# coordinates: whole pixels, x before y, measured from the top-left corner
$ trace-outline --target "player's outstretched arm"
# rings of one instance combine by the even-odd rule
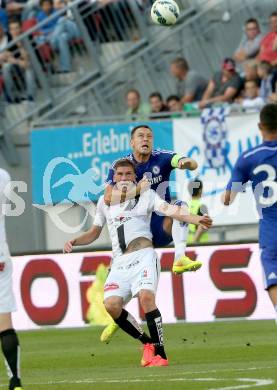
[[[92,228],[78,237],[73,239],[66,242],[63,249],[63,253],[68,253],[72,252],[73,248],[73,246],[87,245],[93,242],[98,239],[101,233],[103,227],[94,225],[93,224]]]
[[[212,225],[213,222],[211,218],[206,213],[202,216],[194,215],[190,214],[187,206],[182,206],[172,205],[166,202],[163,202],[159,207],[158,211],[165,215],[177,220],[181,222],[198,225],[202,227],[205,230],[209,229]]]

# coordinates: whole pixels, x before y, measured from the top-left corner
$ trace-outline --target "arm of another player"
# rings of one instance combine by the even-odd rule
[[[172,167],[184,170],[184,169],[193,170],[197,169],[198,165],[196,161],[194,159],[187,157],[183,157],[178,154],[175,154],[172,159],[171,162]]]
[[[245,160],[243,155],[238,158],[238,159],[235,165],[230,179],[223,194],[222,193],[221,199],[224,205],[228,206],[233,203],[236,197],[239,192],[243,192],[245,189],[245,185],[249,179],[249,169],[247,168]]]
[[[203,227],[199,225],[197,228],[193,238],[193,242],[198,243],[196,242],[200,242],[201,237],[205,231],[205,229],[201,228]],[[198,215],[204,216],[202,215],[208,215],[208,209],[205,205],[201,205]]]

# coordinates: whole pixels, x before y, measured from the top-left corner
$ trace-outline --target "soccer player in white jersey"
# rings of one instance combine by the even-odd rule
[[[0,336],[1,344],[9,377],[10,377],[9,390],[21,390],[20,369],[20,349],[17,335],[13,327],[11,313],[16,310],[16,306],[12,288],[12,265],[8,245],[6,240],[5,223],[4,206],[6,202],[5,190],[7,190],[10,180],[9,173],[0,168],[0,203],[1,207],[0,212]]]
[[[150,228],[151,216],[153,211],[159,212],[186,223],[194,223],[208,229],[213,221],[207,216],[193,216],[188,214],[187,208],[169,204],[163,200],[152,189],[147,189],[134,199],[126,200],[123,191],[121,203],[110,206],[106,205],[103,196],[99,199],[93,226],[90,230],[77,238],[67,242],[64,247],[64,253],[71,252],[74,245],[86,245],[96,240],[99,236],[105,223],[107,224],[112,242],[113,258],[111,269],[104,287],[104,302],[106,309],[119,327],[131,336],[144,344],[144,351],[141,363],[142,367],[161,366],[168,366],[168,360],[164,349],[162,319],[161,314],[155,303],[155,295],[158,283],[160,270],[160,263],[152,243],[152,234]],[[125,189],[135,183],[135,164],[128,159],[123,159],[116,162],[113,180],[118,189]],[[145,333],[132,315],[123,308],[130,298],[138,296],[144,312],[150,336]]]

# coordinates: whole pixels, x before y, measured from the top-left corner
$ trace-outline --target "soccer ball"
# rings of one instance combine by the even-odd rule
[[[153,22],[160,25],[166,26],[170,26],[175,24],[176,23],[180,13],[179,7],[177,3],[173,0],[156,0],[152,6],[151,11],[151,17]]]

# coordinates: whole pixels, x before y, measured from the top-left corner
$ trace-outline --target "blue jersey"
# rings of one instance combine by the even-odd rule
[[[237,161],[233,171],[232,176],[227,186],[227,190],[239,191],[243,191],[246,183],[250,181],[252,186],[260,218],[259,228],[260,244],[261,248],[266,248],[277,249],[277,141],[266,141],[258,146],[243,153]]]
[[[130,154],[124,157],[130,159],[135,163],[136,167],[137,182],[146,176],[149,180],[151,184],[151,188],[158,193],[160,197],[168,202],[172,201],[171,200],[169,188],[169,180],[171,172],[174,169],[171,164],[172,159],[176,153],[171,151],[161,150],[153,150],[150,157],[148,161],[144,163],[140,163],[136,161],[133,154]],[[109,171],[106,183],[113,183],[114,168],[113,170],[114,164],[113,164]]]

